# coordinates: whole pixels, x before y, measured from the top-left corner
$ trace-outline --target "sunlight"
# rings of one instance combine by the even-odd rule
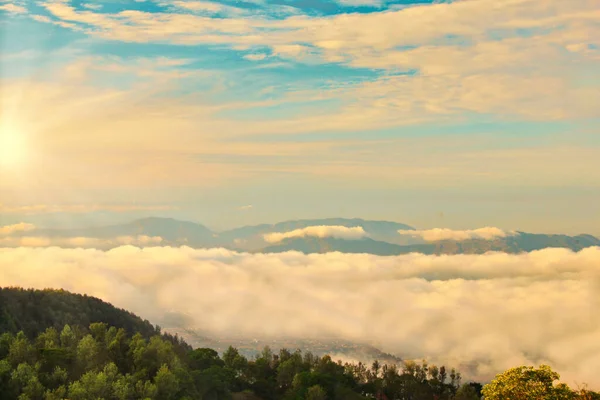
[[[24,133],[14,126],[8,125],[0,125],[0,168],[15,168],[25,163],[27,152],[27,147]]]

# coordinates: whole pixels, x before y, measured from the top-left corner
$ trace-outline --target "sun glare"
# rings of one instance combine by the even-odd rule
[[[13,168],[17,167],[25,162],[26,154],[26,148],[24,134],[17,129],[5,126],[0,126],[0,167],[5,168]]]

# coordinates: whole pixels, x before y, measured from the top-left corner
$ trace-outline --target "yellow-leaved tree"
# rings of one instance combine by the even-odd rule
[[[542,365],[538,368],[522,366],[510,369],[501,374],[497,375],[493,381],[483,387],[482,393],[485,400],[568,400],[578,399],[579,395],[563,383],[554,384],[560,378],[559,374],[555,372],[547,365]]]

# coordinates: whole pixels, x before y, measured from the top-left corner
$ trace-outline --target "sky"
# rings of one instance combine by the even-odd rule
[[[486,226],[541,233],[600,234],[600,10],[595,0],[466,0],[462,1],[308,0],[189,1],[181,0],[40,1],[0,0],[0,226],[21,223],[44,225],[100,225],[152,215],[174,217],[200,222],[214,229],[303,218],[340,217],[392,220],[423,228],[475,229]]]

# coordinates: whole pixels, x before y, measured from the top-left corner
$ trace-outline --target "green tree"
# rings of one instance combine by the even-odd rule
[[[171,372],[166,364],[163,364],[158,371],[154,380],[156,387],[157,398],[167,400],[175,399],[177,396],[179,388],[179,383],[175,375]]]
[[[11,365],[14,367],[22,363],[31,363],[34,358],[34,350],[30,344],[28,339],[22,331],[17,334],[15,338],[11,343],[9,349],[7,358]]]
[[[44,400],[63,400],[66,398],[67,394],[67,390],[65,386],[59,386],[59,387],[53,390],[47,390],[45,394]]]
[[[66,324],[63,328],[61,332],[60,337],[61,346],[67,348],[75,348],[77,344],[77,339],[75,333],[71,327],[70,325]]]
[[[199,348],[192,351],[188,354],[188,362],[191,369],[196,370],[204,370],[212,366],[225,366],[225,362],[219,358],[218,354],[215,350],[207,348]],[[230,366],[231,365],[235,364],[235,358],[230,362]]]
[[[305,398],[307,400],[325,400],[327,399],[327,395],[324,389],[319,385],[315,385],[308,388]]]
[[[454,395],[454,400],[479,400],[479,396],[476,389],[471,385],[469,384],[463,384],[457,391],[455,397]]]
[[[90,371],[100,367],[101,349],[99,345],[94,338],[90,335],[85,335],[79,342],[77,346],[76,355],[77,363],[79,367],[82,371]]]
[[[78,381],[72,383],[69,387],[69,395],[71,400],[87,400],[108,399],[113,397],[113,384],[119,377],[118,369],[114,363],[108,363],[101,372],[90,371],[85,373]]]
[[[40,400],[42,399],[45,391],[44,387],[39,381],[36,368],[24,363],[20,363],[12,373],[11,380],[12,386],[16,388],[16,391],[20,394],[19,399]]]
[[[135,394],[135,382],[134,378],[130,375],[121,375],[113,382],[113,386],[112,388],[115,398],[119,400],[129,400],[134,398]]]
[[[60,337],[58,331],[54,327],[50,327],[38,336],[35,342],[36,349],[56,348],[60,347]]]

